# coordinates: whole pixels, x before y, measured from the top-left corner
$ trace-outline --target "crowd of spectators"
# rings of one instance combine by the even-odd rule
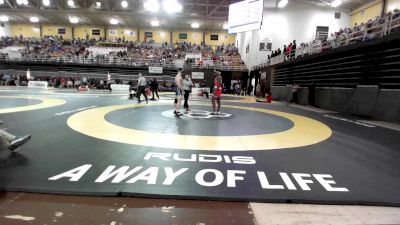
[[[199,45],[186,42],[172,44],[164,43],[158,45],[128,41],[122,39],[110,40],[80,39],[65,40],[61,37],[46,36],[40,39],[27,38],[21,37],[2,37],[0,40],[0,50],[12,46],[18,48],[23,57],[41,58],[56,58],[66,60],[69,58],[78,58],[95,61],[108,60],[115,61],[117,60],[139,62],[143,61],[162,64],[169,63],[175,63],[176,60],[182,60],[183,62],[204,65],[209,61],[223,65],[232,66],[244,66],[237,48],[232,44],[217,46],[208,46],[203,43]],[[31,77],[30,80],[35,80],[48,81],[49,87],[62,88],[75,88],[79,89],[83,86],[96,89],[109,89],[111,84],[122,84],[127,82],[121,80],[104,78],[104,79],[64,77],[52,76],[54,77]],[[28,82],[27,74],[22,73],[13,75],[7,74],[0,74],[0,85],[25,86]],[[160,85],[159,91],[172,89],[170,84],[167,83]],[[0,57],[8,57],[7,53],[2,51]],[[194,58],[186,57],[189,54],[197,57]],[[104,51],[91,51],[95,48]]]
[[[81,77],[69,77],[51,76],[53,77],[46,76],[36,77],[32,76],[28,79],[27,74],[16,74],[12,75],[0,73],[0,86],[27,86],[29,81],[47,81],[48,87],[57,88],[75,89],[81,91],[85,91],[93,89],[100,90],[107,90],[111,91],[112,84],[119,84],[130,85],[132,90],[137,91],[138,80],[120,80],[122,79],[108,77],[107,75],[102,78],[96,78],[83,76]],[[162,80],[157,82],[157,90],[161,92],[170,91],[174,91],[174,81],[170,80]],[[153,86],[156,79],[153,78],[148,80],[148,86],[150,87],[153,81]],[[202,87],[206,87],[205,80],[204,82],[196,83]]]
[[[396,20],[400,17],[400,10],[396,9],[392,12],[384,13],[383,16],[379,16],[374,19],[369,19],[366,23],[356,24],[351,28],[345,28],[331,34],[324,38],[318,38],[308,43],[302,43],[298,46],[296,46],[296,41],[284,46],[282,50],[279,48],[273,51],[267,58],[267,62],[271,64],[271,59],[278,56],[279,56],[283,59],[278,62],[294,60],[297,57],[320,52],[354,43],[370,41],[380,37],[384,34],[385,26],[389,20],[396,21],[392,24],[392,28],[391,32],[395,31],[399,29],[400,21]]]
[[[2,37],[0,40],[0,50],[10,46],[21,47],[21,58],[38,59],[53,59],[82,62],[88,61],[93,63],[112,62],[128,62],[129,65],[154,64],[174,64],[176,60],[181,60],[199,65],[213,65],[214,63],[225,66],[230,66],[245,67],[236,47],[232,44],[217,46],[209,46],[204,43],[200,44],[193,44],[189,42],[184,42],[172,44],[165,43],[159,44],[140,43],[131,41],[127,41],[123,38],[111,40],[95,39],[79,39],[65,40],[60,36],[45,36],[40,39],[21,37]],[[195,58],[189,58],[185,56],[188,54],[199,56]],[[2,50],[2,58],[9,56]],[[103,50],[94,52],[93,48]]]
[[[296,51],[297,46],[296,41],[297,40],[292,40],[294,41],[287,45],[284,45],[282,51],[279,47],[277,50],[273,51],[272,51],[271,55],[268,55],[268,62],[270,62],[270,58],[278,56],[283,55],[285,61],[290,60],[295,57],[294,56]]]

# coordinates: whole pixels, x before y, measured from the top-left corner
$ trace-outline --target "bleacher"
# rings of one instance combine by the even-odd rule
[[[273,66],[273,86],[283,86],[290,85],[294,83],[306,86],[312,84],[317,86],[332,87],[347,87],[351,88],[360,85],[377,85],[381,88],[396,89],[400,89],[400,34],[396,33],[371,42],[362,42],[333,50],[331,51],[280,64]]]
[[[293,93],[293,85],[298,85],[298,104],[305,105],[310,105],[350,115],[387,121],[399,121],[400,95],[400,32],[396,32],[375,40],[367,42],[361,42],[317,54],[278,64],[261,69],[272,76],[271,92],[274,99],[282,101],[291,101]]]
[[[16,56],[12,55],[10,51],[3,51],[0,57],[0,62],[7,63],[40,63],[78,65],[99,65],[144,68],[151,66],[163,67],[170,69],[184,68],[191,69],[213,69],[231,71],[247,71],[247,69],[233,45],[215,46],[199,45],[187,43],[165,44],[146,43],[126,42],[128,41],[110,42],[75,39],[71,41],[67,41],[53,37],[47,37],[40,39],[2,37],[0,44],[5,49],[18,46],[20,54]],[[200,57],[193,59],[188,59],[187,55],[192,55],[195,54],[200,55]]]
[[[283,53],[268,59],[259,65],[252,68],[254,69],[258,69],[278,64],[303,58],[312,55],[319,54],[356,43],[371,41],[391,34],[399,30],[400,24],[400,11],[396,9],[393,13],[386,14],[382,17],[376,18],[375,20],[371,20],[364,24],[361,24],[352,28],[348,28],[342,29],[330,37],[325,40],[315,40],[310,43],[302,43],[288,56]]]

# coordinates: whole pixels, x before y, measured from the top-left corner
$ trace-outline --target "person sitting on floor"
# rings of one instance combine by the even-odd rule
[[[133,99],[132,100],[136,97],[136,92],[135,92],[133,87],[131,87],[129,93],[129,99]]]

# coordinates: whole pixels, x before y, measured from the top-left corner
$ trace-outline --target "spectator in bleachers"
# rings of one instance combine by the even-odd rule
[[[296,45],[296,40],[293,40],[293,42],[291,52],[291,56],[290,56],[293,60],[295,58],[295,54],[297,46]]]
[[[288,58],[288,60],[291,60],[292,44],[291,42],[288,47],[287,46],[285,54]]]
[[[267,64],[274,63],[279,63],[288,60],[292,60],[299,56],[303,56],[309,54],[322,52],[328,49],[336,48],[342,46],[352,43],[363,41],[370,41],[377,38],[382,36],[385,29],[383,25],[388,26],[388,21],[393,22],[392,27],[390,29],[391,32],[398,30],[400,26],[400,20],[393,21],[399,17],[400,17],[400,10],[396,9],[392,12],[384,13],[383,16],[376,17],[375,19],[370,19],[367,23],[362,22],[359,26],[356,22],[353,28],[345,28],[331,34],[327,39],[321,40],[316,39],[311,42],[307,44],[303,42],[297,49],[296,39],[288,46],[284,45],[283,53],[284,55],[282,59],[280,59],[284,61],[276,60],[273,58],[281,55],[280,49],[271,51],[271,53],[267,59]]]

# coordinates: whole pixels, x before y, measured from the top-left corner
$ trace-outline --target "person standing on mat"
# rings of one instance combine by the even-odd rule
[[[10,133],[9,133],[2,129],[0,129],[0,137],[6,145],[7,147],[10,151],[14,151],[19,147],[30,140],[31,136],[28,134],[29,135],[20,136],[16,136]],[[4,122],[0,120],[0,125]]]
[[[297,104],[298,104],[298,95],[299,85],[295,83],[294,83],[292,87],[292,98],[290,102],[290,103],[294,103],[293,102]]]
[[[179,111],[181,103],[183,90],[183,82],[182,73],[182,69],[178,69],[178,72],[176,76],[175,77],[175,85],[176,87],[175,92],[176,96],[174,102],[174,114],[179,117],[180,116],[182,115]]]
[[[148,98],[146,93],[146,89],[147,83],[145,77],[143,77],[141,73],[139,73],[138,86],[138,94],[137,92],[138,103],[141,103],[141,100],[140,100],[142,93],[145,97],[146,103],[148,103]]]
[[[155,100],[155,95],[156,93],[157,99],[160,99],[158,93],[158,83],[156,79],[155,78],[151,81],[150,86],[150,87],[152,91],[152,99],[150,100]]]
[[[222,89],[223,91],[222,78],[221,74],[219,71],[215,71],[214,73],[216,76],[214,82],[213,94],[212,99],[213,112],[210,114],[215,115],[220,115],[221,101]]]
[[[191,89],[193,86],[193,84],[191,80],[189,75],[186,75],[184,80],[182,81],[184,93],[184,107],[186,110],[185,114],[186,112],[187,114],[190,110],[188,103],[190,92],[191,94]]]

